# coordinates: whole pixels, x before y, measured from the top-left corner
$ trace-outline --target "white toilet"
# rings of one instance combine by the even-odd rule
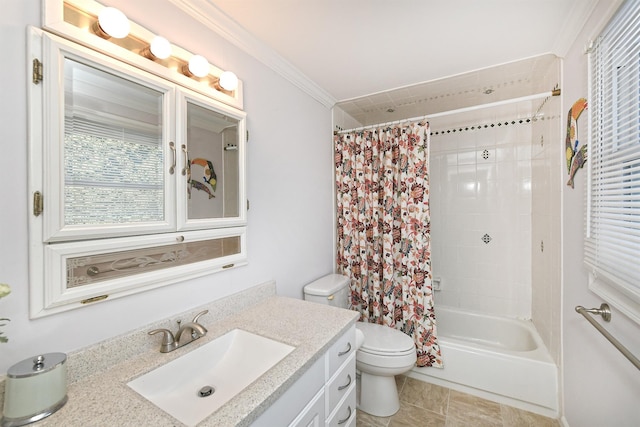
[[[356,322],[356,332],[363,334],[363,341],[356,354],[356,368],[360,374],[360,393],[358,405],[358,409],[375,416],[386,417],[392,415],[398,411],[400,406],[397,389],[394,377],[408,371],[414,366],[417,359],[415,345],[412,338],[402,332],[386,326],[370,323]],[[337,274],[329,274],[305,286],[304,290],[305,300],[348,309],[349,277]]]

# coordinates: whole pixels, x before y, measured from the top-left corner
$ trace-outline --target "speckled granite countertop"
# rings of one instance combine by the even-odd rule
[[[297,347],[287,357],[202,422],[198,426],[248,426],[298,379],[359,316],[356,312],[284,297],[270,296],[254,305],[212,323],[207,322],[205,315],[200,321],[209,331],[206,336],[186,346],[166,354],[160,353],[156,338],[147,337],[154,345],[153,349],[113,364],[107,368],[70,383],[67,404],[56,413],[33,425],[41,426],[178,426],[182,424],[128,387],[127,382],[201,346],[235,328],[239,328]]]

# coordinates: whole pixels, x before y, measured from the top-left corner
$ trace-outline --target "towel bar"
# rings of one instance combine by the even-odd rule
[[[611,317],[611,312],[607,304],[603,303],[599,308],[587,309],[582,306],[576,306],[575,310],[586,318],[605,338],[629,360],[636,368],[640,370],[640,360],[633,355],[629,350],[616,339],[592,317],[588,314],[591,313],[601,315],[605,321],[610,321]]]

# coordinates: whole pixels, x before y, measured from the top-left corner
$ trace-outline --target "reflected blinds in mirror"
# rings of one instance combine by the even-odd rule
[[[64,62],[65,78],[64,171],[64,220],[66,225],[116,224],[160,221],[164,219],[164,192],[162,115],[163,93],[75,61],[66,58]]]

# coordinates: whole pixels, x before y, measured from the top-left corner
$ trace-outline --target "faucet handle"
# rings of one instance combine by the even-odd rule
[[[163,336],[161,344],[160,352],[165,353],[169,352],[177,348],[177,343],[174,338],[172,332],[167,329],[162,328],[160,329],[155,329],[148,332],[149,335],[153,335],[159,333],[163,333]]]
[[[199,318],[203,315],[207,314],[209,312],[208,310],[204,310],[196,315],[193,320],[193,323],[198,323]]]

